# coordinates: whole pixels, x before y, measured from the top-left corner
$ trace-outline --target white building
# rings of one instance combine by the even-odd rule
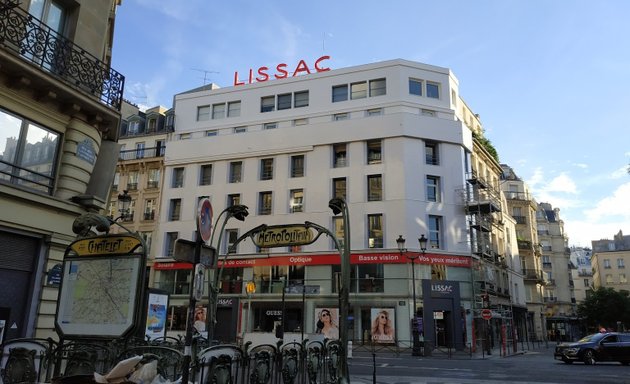
[[[429,240],[426,253],[415,264],[415,292],[425,340],[441,345],[462,346],[473,341],[473,303],[470,234],[461,193],[470,172],[473,147],[472,128],[481,133],[478,121],[459,97],[458,80],[449,69],[402,60],[389,61],[334,70],[225,88],[208,87],[175,95],[175,131],[166,148],[164,184],[159,231],[153,247],[156,254],[154,285],[161,281],[183,279],[190,275],[187,265],[173,262],[172,253],[175,238],[194,239],[197,203],[200,196],[210,196],[216,216],[230,204],[247,204],[250,213],[244,222],[229,220],[219,250],[222,256],[237,237],[262,224],[275,225],[315,222],[343,238],[342,218],[334,217],[327,204],[332,197],[345,197],[349,210],[352,274],[350,337],[357,342],[370,341],[371,324],[379,310],[386,310],[395,330],[393,342],[409,346],[413,302],[412,273],[408,256],[417,256],[421,251],[417,239],[424,234]],[[285,330],[315,333],[319,309],[338,307],[336,280],[339,270],[339,256],[332,240],[322,236],[314,243],[300,247],[259,249],[250,241],[239,243],[224,271],[216,338],[230,340],[253,330],[270,332],[279,320],[283,304],[282,285],[312,287],[314,293],[285,295]],[[241,282],[253,280],[258,286],[248,302]],[[188,295],[171,296],[171,304],[186,304]],[[396,240],[401,234],[406,240],[404,253],[398,250]],[[449,286],[447,293],[432,288]]]

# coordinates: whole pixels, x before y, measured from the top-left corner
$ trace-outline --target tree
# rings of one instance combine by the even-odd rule
[[[594,328],[600,326],[611,328],[616,330],[618,321],[625,325],[630,325],[630,295],[628,291],[616,291],[611,288],[600,287],[594,290],[577,308],[578,314],[586,323],[589,328]]]

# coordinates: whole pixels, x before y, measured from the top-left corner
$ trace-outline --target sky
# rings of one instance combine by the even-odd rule
[[[460,95],[474,112],[480,115],[486,136],[497,149],[501,163],[508,164],[528,185],[536,200],[559,208],[570,246],[591,247],[591,240],[612,239],[620,230],[630,236],[630,175],[627,171],[630,160],[630,29],[630,2],[623,0],[461,0],[323,1],[302,3],[285,1],[123,0],[117,11],[112,66],[126,77],[124,97],[142,107],[164,106],[170,109],[174,95],[212,82],[222,87],[232,86],[235,70],[244,75],[251,68],[287,63],[290,68],[302,59],[311,65],[321,55],[330,55],[327,66],[336,69],[399,58],[449,68],[459,80]]]

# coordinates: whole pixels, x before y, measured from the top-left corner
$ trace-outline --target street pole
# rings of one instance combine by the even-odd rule
[[[339,249],[341,256],[341,285],[339,294],[340,312],[340,318],[339,331],[340,335],[341,349],[344,353],[340,356],[338,368],[339,376],[339,384],[349,384],[349,371],[347,358],[348,356],[348,327],[349,299],[350,277],[350,228],[348,207],[346,201],[342,198],[334,198],[329,201],[329,206],[335,215],[341,213],[344,227],[344,239],[343,250]],[[338,248],[339,243],[336,240]]]
[[[185,331],[184,356],[182,366],[183,371],[182,374],[182,383],[189,383],[189,372],[191,364],[192,354],[192,340],[195,309],[197,301],[195,295],[195,290],[194,285],[196,280],[195,275],[196,267],[200,259],[202,240],[199,231],[197,231],[194,256],[193,269],[193,273],[191,277],[191,282],[189,290],[189,304]]]

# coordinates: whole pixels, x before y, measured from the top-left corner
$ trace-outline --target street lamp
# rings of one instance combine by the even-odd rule
[[[340,320],[339,329],[341,346],[341,350],[344,351],[344,355],[340,356],[338,368],[339,384],[345,384],[349,383],[349,372],[347,359],[348,355],[348,330],[347,323],[349,308],[350,268],[350,228],[348,208],[346,201],[342,198],[334,198],[329,201],[329,207],[335,215],[341,214],[343,222],[344,234],[343,250],[339,249],[341,256],[341,286],[339,292],[340,314]],[[338,248],[340,243],[336,241]]]
[[[222,236],[226,225],[229,219],[233,217],[240,221],[244,221],[248,214],[248,207],[244,205],[232,205],[224,209],[218,216],[215,222],[214,228],[210,240],[210,244],[212,245],[218,222],[223,214],[225,216],[220,229],[216,247],[216,256],[213,263],[214,279],[208,279],[208,296],[209,294],[208,310],[209,314],[208,319],[208,341],[212,343],[214,336],[214,330],[216,322],[216,312],[218,297],[219,285],[222,273],[228,253],[226,252],[221,268],[217,271],[218,261],[220,254]]]
[[[117,199],[118,201],[118,211],[121,215],[119,217],[115,219],[115,221],[119,219],[125,221],[129,212],[130,206],[132,199],[132,197],[128,194],[128,190],[123,190],[123,193],[118,195]]]

